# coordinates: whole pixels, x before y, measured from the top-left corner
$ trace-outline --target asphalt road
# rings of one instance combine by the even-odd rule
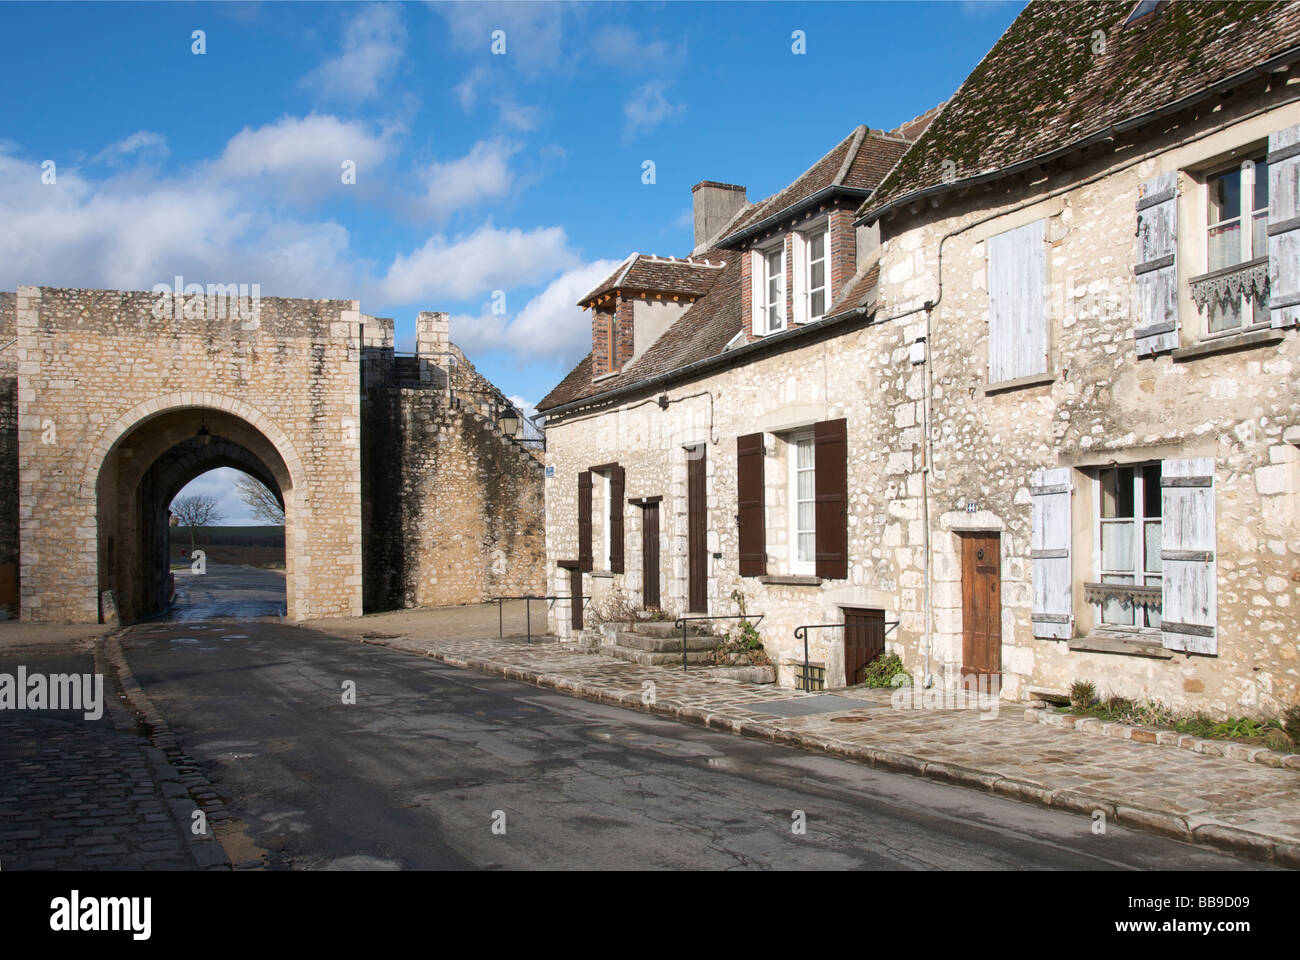
[[[1089,819],[612,707],[275,622],[179,623],[133,627],[123,642],[136,676],[274,869],[587,868],[614,869],[1259,869],[1259,865],[1116,826],[1094,836]],[[355,684],[355,704],[344,703],[346,684]]]
[[[222,618],[245,618],[280,617],[286,613],[285,580],[284,572],[229,564],[207,563],[205,573],[198,574],[190,567],[175,569],[176,601],[169,619],[183,621],[198,621]]]

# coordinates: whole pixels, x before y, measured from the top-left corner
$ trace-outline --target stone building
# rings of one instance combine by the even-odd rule
[[[24,620],[88,622],[149,616],[167,604],[168,505],[189,480],[217,466],[237,467],[267,484],[285,507],[286,602],[289,616],[296,619],[354,615],[391,606],[458,603],[541,588],[541,466],[538,454],[503,432],[495,416],[503,407],[500,396],[448,340],[446,314],[421,314],[417,356],[394,355],[392,321],[365,317],[356,301],[265,298],[227,286],[196,287],[185,294],[27,287],[0,296],[0,600],[17,606]]]
[[[989,676],[1007,700],[1065,694],[1076,679],[1108,692],[1216,714],[1272,713],[1300,699],[1299,398],[1295,384],[1300,174],[1300,8],[1288,4],[1030,4],[938,114],[863,143],[915,140],[855,183],[843,143],[779,197],[749,208],[738,189],[706,182],[697,190],[694,258],[653,278],[636,256],[593,295],[593,351],[538,407],[548,414],[547,557],[552,593],[584,597],[590,609],[616,591],[638,606],[656,595],[669,613],[734,614],[733,590],[743,591],[784,684],[795,683],[804,652],[793,631],[800,624],[844,624],[810,633],[810,653],[830,687],[855,682],[864,657],[890,649],[919,682],[950,685]],[[831,304],[818,316],[814,264],[824,251]],[[561,601],[555,627],[572,636],[580,617]],[[649,319],[678,312],[662,334]],[[849,215],[850,185],[866,194]],[[730,201],[733,218],[713,230]]]
[[[914,672],[999,674],[1006,698],[1065,693],[1076,679],[1115,694],[1220,714],[1271,713],[1300,700],[1300,537],[1296,505],[1300,435],[1296,324],[1300,314],[1300,8],[1290,4],[1030,4],[863,208],[861,222],[881,230],[882,252],[876,343],[897,377],[874,396],[883,421],[923,428],[890,444],[919,487],[893,507],[909,518],[884,574],[912,588],[899,599],[901,651]]]
[[[584,604],[607,605],[616,598],[677,613],[734,614],[733,591],[741,589],[751,610],[764,613],[763,638],[778,660],[780,682],[795,682],[795,625],[825,621],[824,609],[862,611],[871,624],[850,639],[881,643],[886,624],[873,613],[883,601],[866,579],[864,562],[848,550],[849,535],[873,520],[850,492],[865,484],[871,454],[863,449],[846,458],[846,419],[863,417],[862,363],[845,355],[859,343],[874,309],[878,254],[874,229],[853,227],[853,212],[928,122],[928,117],[888,133],[859,126],[783,191],[756,204],[747,203],[745,188],[706,180],[694,188],[696,243],[689,259],[631,256],[581,302],[592,311],[593,350],[539,405],[547,420],[547,559],[552,595],[564,597],[551,608],[554,628],[568,638],[585,627]],[[814,657],[844,676],[843,643],[816,638]]]

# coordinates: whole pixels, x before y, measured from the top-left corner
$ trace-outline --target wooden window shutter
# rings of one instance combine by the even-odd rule
[[[739,575],[745,577],[756,577],[766,575],[764,444],[764,433],[756,433],[737,437],[737,476],[739,560]]]
[[[1134,332],[1137,354],[1143,357],[1178,347],[1178,299],[1176,254],[1177,236],[1177,171],[1169,171],[1141,184],[1137,205],[1137,248],[1135,268],[1138,298],[1138,319]]]
[[[815,542],[815,570],[818,577],[824,579],[846,579],[848,575],[847,566],[847,419],[817,422],[814,428]]]
[[[610,538],[610,563],[611,573],[620,574],[625,572],[624,546],[625,470],[621,465],[615,465],[610,468],[609,480],[610,498],[609,510]]]
[[[751,336],[763,336],[767,331],[765,313],[763,309],[765,294],[765,258],[756,250],[751,250],[749,254],[751,263]]]
[[[1208,458],[1165,460],[1162,465],[1162,574],[1163,578],[1162,631],[1163,646],[1170,649],[1202,654],[1217,654],[1217,594],[1216,521],[1214,486],[1214,461]]]
[[[1073,615],[1071,547],[1072,522],[1071,509],[1072,477],[1070,468],[1037,470],[1032,476],[1030,489],[1032,518],[1031,555],[1033,589],[1031,619],[1034,637],[1065,640],[1071,638]]]
[[[1039,220],[988,238],[989,308],[989,384],[1048,372],[1048,344],[1046,274],[1045,220]]]
[[[589,470],[578,474],[578,558],[580,571],[589,571],[593,569],[592,531],[592,474]]]
[[[1270,283],[1270,304],[1271,326],[1276,328],[1291,327],[1300,324],[1300,124],[1271,134],[1269,138],[1269,210],[1267,227]]]

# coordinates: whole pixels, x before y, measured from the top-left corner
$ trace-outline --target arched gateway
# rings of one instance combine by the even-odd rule
[[[103,594],[110,590],[124,618],[144,617],[166,605],[167,509],[173,497],[193,478],[219,465],[236,467],[262,480],[282,500],[286,516],[286,602],[290,618],[360,615],[362,608],[360,397],[361,315],[357,301],[270,298],[236,304],[198,295],[162,305],[157,293],[20,287],[17,296],[20,606],[23,620],[98,622]]]

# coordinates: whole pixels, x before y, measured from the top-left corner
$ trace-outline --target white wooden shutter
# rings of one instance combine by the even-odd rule
[[[807,241],[803,234],[797,232],[793,233],[792,256],[793,323],[798,324],[807,323],[808,317]]]
[[[1165,648],[1203,654],[1217,654],[1217,580],[1214,477],[1213,458],[1165,460],[1162,465],[1162,556],[1163,579],[1162,637]]]
[[[1046,257],[1044,241],[1045,220],[1039,220],[988,239],[989,306],[989,384],[1047,372]]]
[[[1269,138],[1269,195],[1268,238],[1271,326],[1277,328],[1300,325],[1300,124],[1271,134]]]
[[[1032,526],[1031,551],[1033,594],[1031,617],[1034,637],[1068,639],[1072,636],[1073,605],[1072,596],[1071,536],[1072,532],[1071,502],[1072,480],[1070,468],[1036,470],[1031,479]]]
[[[765,313],[763,309],[765,285],[765,260],[762,254],[756,250],[750,250],[751,265],[751,326],[753,335],[760,336],[767,332]]]
[[[1137,251],[1135,267],[1138,295],[1138,317],[1134,332],[1138,356],[1146,356],[1178,347],[1178,299],[1176,253],[1177,235],[1177,171],[1169,171],[1141,184],[1137,206]]]

